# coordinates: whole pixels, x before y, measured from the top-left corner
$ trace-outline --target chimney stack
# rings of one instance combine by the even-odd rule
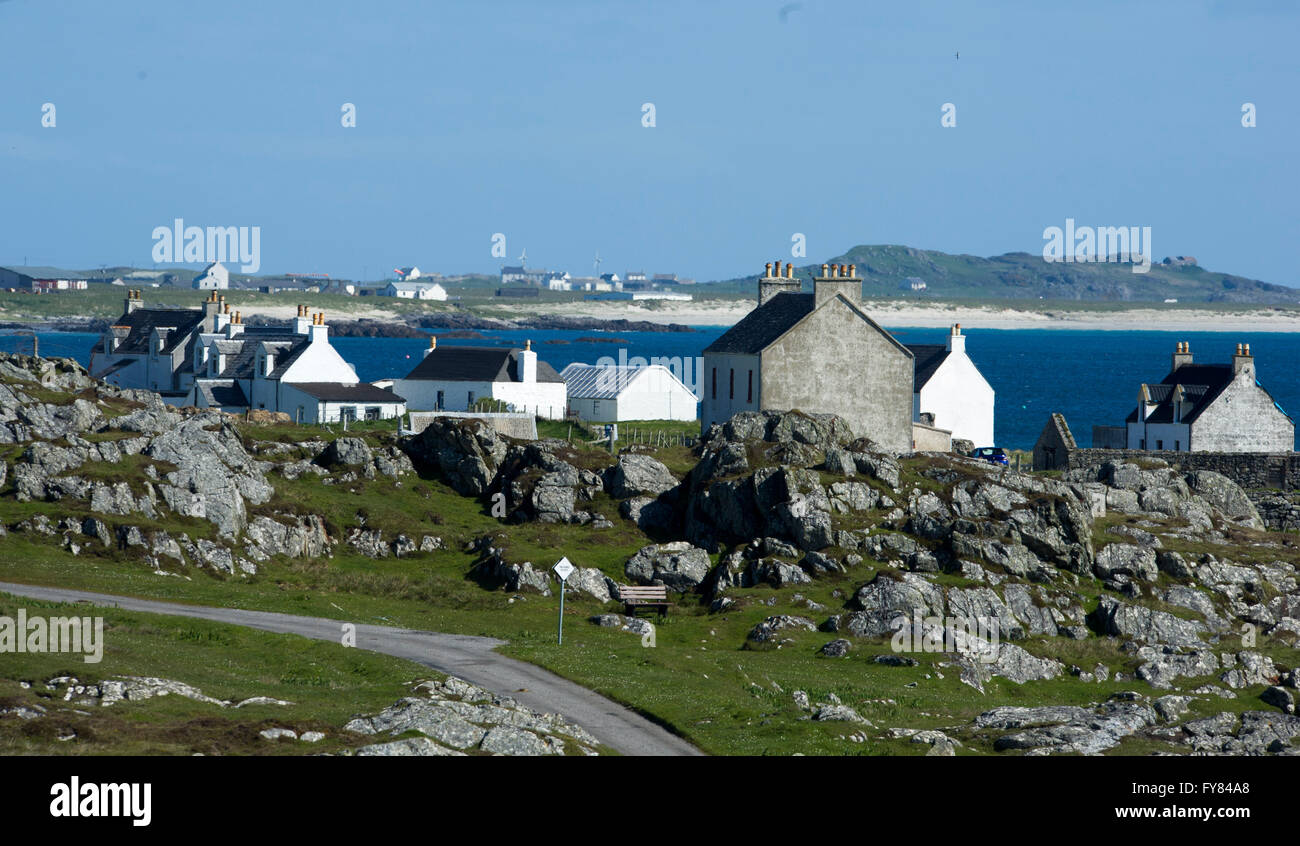
[[[1253,360],[1250,349],[1249,344],[1243,344],[1239,343],[1232,361],[1233,373],[1235,377],[1241,373],[1246,372],[1248,376],[1253,378],[1255,371]]]
[[[309,328],[309,338],[311,343],[324,342],[327,340],[327,335],[328,327],[324,322],[324,312],[313,314],[312,320],[312,324]]]
[[[131,314],[134,310],[142,305],[139,295],[139,291],[135,290],[128,290],[128,295],[124,304],[124,309],[126,314]]]
[[[1193,364],[1193,357],[1190,351],[1190,346],[1189,342],[1178,342],[1176,346],[1176,350],[1172,357],[1172,363],[1171,370],[1176,371],[1181,367]]]
[[[787,263],[783,276],[781,262],[777,261],[773,271],[773,263],[767,263],[765,267],[765,275],[760,279],[759,288],[759,306],[763,305],[782,292],[800,293],[801,282],[793,276],[793,263]]]
[[[833,265],[823,264],[823,275],[814,279],[814,309],[841,294],[847,301],[855,305],[860,302],[862,294],[862,281],[856,274],[855,265]]]
[[[436,336],[431,335],[429,339],[429,343],[427,348],[424,352],[424,357],[435,350],[437,341]]]
[[[524,349],[518,355],[519,380],[524,383],[535,383],[537,371],[537,353],[531,349],[531,340],[526,340]]]
[[[965,354],[965,336],[962,334],[960,324],[954,324],[951,328],[949,336],[947,340],[947,351]]]

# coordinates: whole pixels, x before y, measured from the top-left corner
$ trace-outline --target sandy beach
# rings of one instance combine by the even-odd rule
[[[866,301],[866,308],[871,317],[883,325],[896,327],[941,328],[957,323],[972,329],[1021,329],[1211,331],[1300,332],[1300,310],[1283,311],[1265,307],[1253,310],[1225,311],[1182,309],[1163,309],[1156,305],[1120,311],[1028,311],[995,306],[961,307],[940,303],[922,304],[893,301]],[[648,321],[661,324],[676,323],[693,326],[734,324],[754,308],[754,301],[706,301],[695,302],[660,302],[649,308],[639,304],[616,302],[591,302],[534,306],[530,311],[539,314]]]

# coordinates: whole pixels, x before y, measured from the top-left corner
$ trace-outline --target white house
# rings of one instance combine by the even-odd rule
[[[220,262],[213,262],[205,267],[192,282],[193,289],[200,290],[224,290],[229,288],[229,272]]]
[[[422,360],[405,378],[394,380],[393,390],[406,399],[411,411],[470,411],[476,401],[487,399],[498,400],[516,411],[530,413],[549,419],[561,419],[565,416],[567,395],[564,381],[549,364],[539,361],[529,341],[523,349],[453,346],[437,347],[436,337],[431,337],[429,347]]]
[[[633,420],[668,420],[693,421],[697,419],[698,400],[688,387],[667,367],[660,365],[641,367],[572,363],[559,374],[565,381],[568,394],[568,409],[583,420],[601,422],[619,422]]]
[[[977,447],[994,445],[994,414],[995,392],[966,354],[965,339],[959,324],[953,326],[944,345],[907,345],[915,357],[914,374],[914,422],[921,422],[952,432],[952,438],[969,440]]]
[[[444,287],[437,283],[404,281],[402,282],[392,282],[379,292],[381,296],[394,297],[408,299],[446,301],[447,297],[447,292]]]
[[[123,312],[107,329],[91,350],[88,371],[94,377],[122,388],[151,390],[162,395],[165,401],[175,404],[183,401],[192,383],[193,376],[192,361],[193,347],[197,333],[221,331],[230,319],[229,308],[214,290],[199,309],[161,308],[146,308],[139,289],[129,289],[125,300]]]
[[[307,306],[300,306],[292,324],[284,327],[245,327],[238,312],[217,324],[216,331],[201,331],[190,346],[193,379],[184,403],[201,408],[213,407],[228,411],[262,409],[287,413],[298,423],[336,422],[345,419],[390,419],[406,413],[405,399],[391,391],[360,382],[354,369],[330,344],[323,312],[309,316]]]
[[[1132,450],[1250,452],[1291,452],[1295,443],[1295,424],[1268,391],[1259,383],[1249,344],[1238,344],[1229,363],[1195,364],[1189,342],[1179,342],[1171,360],[1171,369],[1160,383],[1140,385],[1136,406],[1126,419],[1127,447]]]
[[[420,278],[422,274],[419,268],[415,266],[399,268],[393,270],[401,280],[410,282]]]

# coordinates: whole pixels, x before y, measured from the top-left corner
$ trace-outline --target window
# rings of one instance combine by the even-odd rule
[[[600,411],[600,400],[593,400],[592,405],[592,415],[594,419],[599,419]]]
[[[753,404],[753,371],[749,369],[748,374],[747,403]]]
[[[439,411],[443,410],[445,399],[444,391],[438,390],[436,396],[435,410]]]
[[[381,419],[381,408],[376,406],[372,407],[366,407],[365,412],[365,419],[368,421],[377,421]]]
[[[712,370],[712,381],[711,398],[716,400],[717,394],[717,369],[715,366]]]
[[[356,408],[351,406],[340,407],[340,420],[347,422],[355,422],[357,415]]]
[[[734,381],[735,371],[734,368],[730,370],[729,377],[729,399],[734,400]]]

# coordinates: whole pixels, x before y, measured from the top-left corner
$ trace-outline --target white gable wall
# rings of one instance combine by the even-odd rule
[[[994,414],[995,392],[964,352],[951,352],[921,390],[916,404],[918,413],[934,413],[934,426],[951,431],[954,439],[969,439],[976,447],[994,446]]]
[[[492,397],[512,405],[519,411],[528,412],[547,419],[562,419],[565,415],[567,407],[567,385],[563,382],[492,382]]]

